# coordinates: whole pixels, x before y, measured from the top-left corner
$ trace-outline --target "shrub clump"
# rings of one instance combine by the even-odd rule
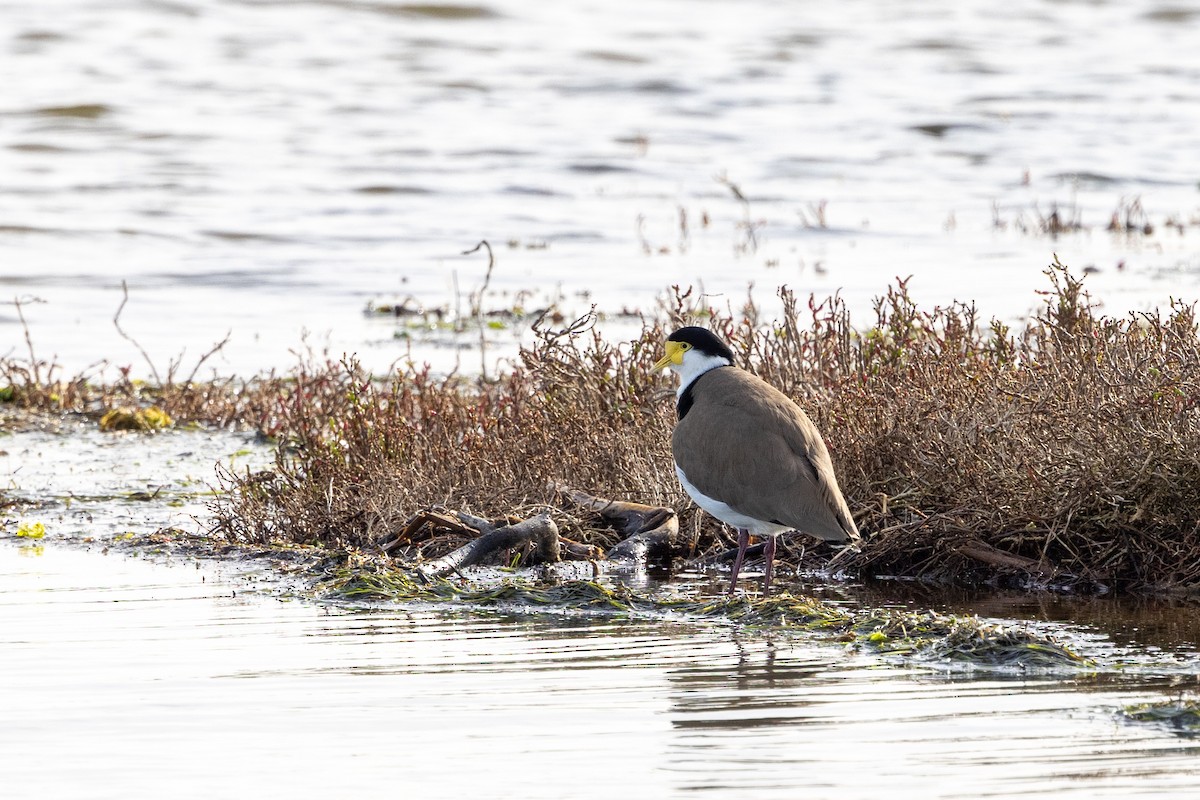
[[[0,429],[12,429],[45,424],[33,415],[74,415],[94,421],[106,430],[158,430],[176,423],[204,425],[219,428],[248,428],[268,432],[280,427],[279,417],[294,384],[294,379],[287,376],[265,375],[244,380],[235,378],[206,381],[172,381],[159,385],[122,377],[114,381],[105,379],[103,372],[66,377],[55,363],[8,357],[0,360]]]
[[[861,552],[842,558],[839,565],[868,575],[907,575],[949,583],[995,582],[1085,589],[1197,591],[1200,583],[1200,348],[1194,306],[1175,303],[1168,312],[1109,317],[1100,313],[1077,280],[1056,260],[1041,307],[1020,331],[980,318],[972,304],[921,310],[901,282],[876,301],[874,323],[857,327],[839,298],[799,300],[785,288],[783,320],[765,322],[752,304],[738,313],[688,307],[685,293],[632,342],[608,343],[583,321],[558,331],[535,325],[537,340],[510,371],[493,380],[440,376],[412,367],[380,381],[351,361],[299,371],[271,415],[280,446],[275,468],[266,472],[223,476],[232,493],[216,507],[219,530],[231,539],[252,542],[284,540],[369,548],[394,537],[417,510],[438,504],[495,519],[559,500],[547,483],[557,479],[596,494],[679,508],[690,557],[716,552],[730,543],[721,526],[691,506],[675,479],[668,443],[674,419],[673,386],[651,370],[667,331],[681,324],[704,323],[729,342],[740,362],[797,399],[825,434],[847,500],[866,538]],[[614,539],[591,518],[570,518],[560,525],[565,535],[607,547]],[[410,532],[415,547],[435,554],[462,542],[423,541],[421,529]]]

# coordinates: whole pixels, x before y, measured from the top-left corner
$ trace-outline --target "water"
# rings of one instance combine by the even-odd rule
[[[399,357],[475,369],[474,337],[363,314],[372,301],[467,314],[484,281],[486,258],[459,255],[486,237],[498,256],[483,311],[558,305],[569,315],[597,306],[612,337],[629,334],[623,311],[652,311],[667,285],[690,285],[737,309],[751,284],[769,314],[774,286],[843,296],[857,314],[898,275],[924,304],[976,299],[984,313],[1017,320],[1034,306],[1053,252],[1075,267],[1114,313],[1200,297],[1200,62],[1194,55],[1200,8],[1195,2],[1005,2],[806,4],[664,0],[552,3],[495,0],[463,7],[364,1],[0,2],[0,297],[22,300],[0,308],[0,354],[26,354],[22,314],[37,354],[74,373],[100,361],[150,371],[112,321],[129,286],[120,326],[178,378],[228,332],[229,344],[202,367],[226,374],[292,366],[300,352],[354,353],[379,370]],[[833,643],[682,621],[513,616],[404,607],[346,608],[288,599],[239,566],[147,563],[105,548],[111,538],[164,526],[204,527],[212,463],[254,467],[270,455],[246,438],[181,431],[150,438],[75,431],[6,435],[0,442],[0,486],[31,506],[7,513],[0,545],[0,776],[6,797],[263,796],[323,797],[394,791],[421,796],[662,797],[706,792],[723,797],[1179,797],[1200,792],[1194,739],[1119,721],[1120,706],[1193,695],[1198,624],[1194,608],[988,597],[884,597],[887,602],[1038,621],[1116,657],[1171,666],[1096,676],[961,674],[854,654]],[[1155,230],[1149,235],[1106,232],[1110,217],[1141,206]],[[511,354],[520,326],[490,331],[489,359]],[[42,520],[50,533],[41,544],[10,539],[19,520]],[[1054,210],[1085,228],[1053,237],[1035,230]]]
[[[203,528],[211,464],[258,469],[271,453],[245,436],[182,429],[151,436],[101,434],[85,425],[62,432],[25,431],[3,437],[0,469],[9,497],[29,503],[8,512],[0,542],[0,766],[7,797],[125,797],[165,791],[179,797],[282,795],[313,798],[373,792],[384,784],[431,796],[672,797],[706,790],[730,797],[961,797],[963,785],[979,796],[1176,797],[1200,790],[1200,742],[1169,729],[1123,722],[1121,707],[1196,696],[1200,609],[1192,605],[986,593],[935,594],[916,586],[830,588],[835,601],[974,614],[1029,623],[1073,642],[1106,665],[1099,673],[1034,674],[950,671],[939,664],[880,658],[807,633],[756,630],[671,616],[652,618],[314,602],[294,593],[295,581],[252,562],[211,562],[141,544],[136,558],[113,540],[163,527]],[[41,541],[12,536],[21,521],[45,524]]]
[[[548,4],[506,0],[467,5],[411,5],[385,0],[103,2],[4,2],[0,52],[0,294],[47,301],[23,308],[41,357],[58,356],[71,372],[103,359],[147,372],[136,349],[111,324],[127,280],[130,294],[121,325],[149,350],[161,373],[185,349],[181,373],[229,331],[230,344],[204,366],[225,374],[292,365],[296,350],[354,352],[377,369],[407,355],[441,368],[478,366],[446,333],[424,334],[361,313],[368,302],[412,302],[413,307],[463,309],[484,281],[485,257],[458,255],[485,237],[497,247],[498,262],[484,310],[559,304],[566,312],[651,310],[668,284],[703,287],[718,305],[740,306],[750,283],[769,310],[774,286],[843,297],[861,313],[895,276],[913,275],[912,291],[925,304],[976,299],[985,313],[1018,319],[1034,306],[1053,252],[1076,269],[1095,268],[1088,282],[1116,313],[1196,298],[1200,263],[1200,61],[1193,56],[1200,10],[1195,2],[1055,1],[821,4],[656,0]],[[1156,229],[1152,236],[1107,233],[1110,216],[1138,200]],[[1054,238],[1025,231],[1056,210],[1088,229]],[[0,315],[4,345],[25,352],[12,308]],[[500,331],[492,355],[510,353],[520,331]]]
[[[347,608],[294,601],[264,591],[260,576],[180,560],[169,566],[51,544],[35,551],[3,541],[0,545],[0,635],[5,723],[0,729],[0,765],[8,796],[123,798],[167,791],[173,797],[251,796],[350,797],[390,786],[408,796],[681,797],[703,790],[724,797],[871,797],[958,798],[968,786],[972,796],[1183,797],[1200,788],[1200,742],[1161,730],[1122,723],[1114,712],[1124,704],[1177,696],[1166,678],[949,674],[926,666],[888,663],[799,635],[770,634],[681,621],[527,617],[418,608]]]
[[[17,511],[6,514],[31,522],[41,522],[50,536],[76,540],[97,539],[103,541],[119,535],[150,532],[162,528],[194,529],[204,526],[215,491],[217,466],[236,472],[263,470],[273,461],[270,449],[251,434],[170,428],[152,436],[103,433],[93,424],[69,420],[61,431],[37,430],[0,433],[0,498],[23,504]]]

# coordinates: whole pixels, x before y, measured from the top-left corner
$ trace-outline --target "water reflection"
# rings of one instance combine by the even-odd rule
[[[681,789],[782,797],[801,790],[805,796],[843,796],[962,797],[966,785],[972,796],[1065,795],[1072,796],[1140,796],[1151,787],[1198,787],[1195,758],[1200,752],[1195,742],[1164,740],[1113,725],[1111,713],[1130,694],[1165,687],[1165,681],[1091,680],[1080,682],[1016,677],[967,678],[829,660],[795,646],[751,648],[728,662],[670,672],[673,736],[670,763]]]

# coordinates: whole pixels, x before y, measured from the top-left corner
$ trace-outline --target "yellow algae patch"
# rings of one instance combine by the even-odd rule
[[[153,431],[172,426],[174,423],[170,415],[157,406],[152,406],[145,408],[133,408],[125,407],[110,410],[103,415],[99,423],[101,431]]]
[[[39,539],[44,538],[46,534],[45,525],[41,522],[22,522],[18,527],[16,534],[17,538]]]

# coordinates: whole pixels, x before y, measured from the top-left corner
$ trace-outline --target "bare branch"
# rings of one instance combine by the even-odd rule
[[[13,303],[22,327],[30,359],[30,367],[33,372],[34,382],[38,385],[42,385],[40,366],[34,351],[30,329],[23,313],[23,303],[42,303],[47,302],[39,298],[33,297],[23,300],[19,298],[14,298]]]
[[[487,240],[481,240],[475,247],[462,253],[464,256],[478,252],[481,248],[485,248],[488,256],[488,265],[483,284],[472,296],[472,311],[479,329],[481,364],[481,374],[484,380],[488,380],[486,350],[486,340],[485,335],[486,327],[484,323],[482,310],[483,298],[490,283],[495,261],[493,251],[490,244]]]
[[[225,347],[231,339],[232,329],[229,329],[223,339],[218,342],[208,351],[200,357],[183,384],[188,385],[192,383],[199,369],[207,360]]]
[[[152,360],[148,354],[138,341],[125,332],[122,328],[119,321],[121,314],[128,300],[128,291],[126,281],[122,279],[123,298],[113,318],[113,323],[118,333],[125,339],[134,345],[141,354],[148,366],[156,384],[162,386],[163,382]]]

